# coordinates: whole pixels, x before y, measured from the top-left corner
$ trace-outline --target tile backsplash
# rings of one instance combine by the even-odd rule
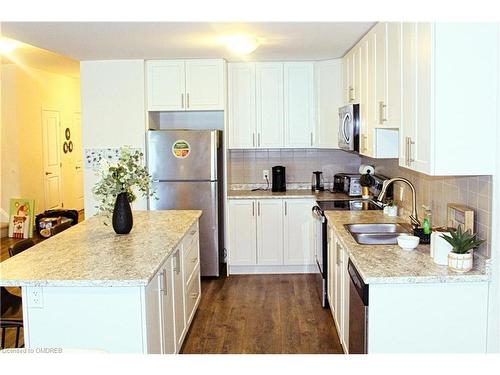
[[[415,187],[417,195],[417,207],[419,216],[422,220],[424,210],[421,205],[428,205],[432,211],[432,226],[445,226],[447,219],[447,203],[453,203],[464,204],[474,210],[474,226],[479,238],[487,241],[478,249],[480,253],[486,256],[490,256],[492,206],[492,176],[429,176],[400,167],[397,159],[376,160],[363,157],[361,163],[375,166],[375,173],[391,177],[404,177],[411,181]],[[411,190],[405,183],[395,183],[394,198],[403,209],[403,215],[409,215],[411,211]]]
[[[310,184],[313,171],[323,171],[324,178],[326,187],[330,188],[333,180],[333,175],[340,172],[357,173],[360,163],[360,157],[340,150],[302,149],[262,149],[260,150],[230,150],[228,157],[228,178],[229,184],[265,184],[263,177],[263,170],[268,168],[270,175],[272,166],[281,165],[286,168],[286,178],[287,184],[298,184],[305,183]]]

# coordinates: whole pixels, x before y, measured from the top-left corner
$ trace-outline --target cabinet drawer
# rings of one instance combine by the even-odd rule
[[[193,276],[196,267],[199,263],[199,239],[197,235],[190,244],[188,248],[184,248],[184,277],[185,283],[188,283]]]
[[[183,251],[185,255],[186,253],[186,252],[189,248],[195,236],[197,237],[198,233],[198,222],[194,223],[188,231],[184,238],[182,242],[183,244]],[[185,256],[184,259],[186,259],[186,254]]]
[[[192,277],[188,283],[186,288],[185,300],[185,304],[186,324],[191,320],[193,316],[198,302],[201,296],[200,287],[200,269],[198,265],[194,272]]]

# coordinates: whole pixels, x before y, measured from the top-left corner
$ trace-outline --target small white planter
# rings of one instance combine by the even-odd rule
[[[448,255],[448,266],[452,271],[459,272],[467,272],[472,269],[473,265],[473,249],[469,253],[463,254],[458,254],[451,252]]]
[[[394,217],[398,216],[398,207],[396,206],[385,206],[383,210],[384,214],[390,216]]]

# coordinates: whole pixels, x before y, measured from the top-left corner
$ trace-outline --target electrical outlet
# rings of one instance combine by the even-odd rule
[[[43,308],[43,289],[40,287],[29,287],[28,300],[28,307],[37,308]]]
[[[263,170],[263,179],[265,180],[269,179],[269,170],[265,169],[267,170]]]

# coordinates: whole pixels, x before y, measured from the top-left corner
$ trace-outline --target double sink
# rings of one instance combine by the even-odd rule
[[[397,244],[397,238],[400,236],[405,236],[412,235],[411,226],[406,224],[398,223],[359,223],[357,224],[345,224],[344,226],[349,232],[358,244],[367,245],[388,245]]]

